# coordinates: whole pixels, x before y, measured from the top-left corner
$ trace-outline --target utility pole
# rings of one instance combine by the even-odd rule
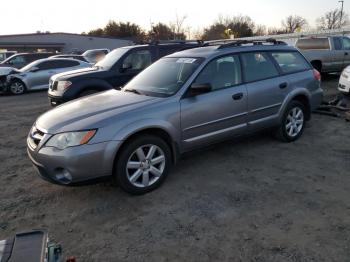
[[[339,27],[340,29],[342,26],[342,22],[343,14],[343,10],[344,0],[341,0],[337,2],[341,3],[341,9]]]

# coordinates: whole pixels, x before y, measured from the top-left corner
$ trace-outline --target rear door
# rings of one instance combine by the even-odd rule
[[[241,54],[244,77],[247,86],[248,98],[248,108],[249,112],[248,117],[248,124],[250,129],[264,128],[275,124],[278,118],[278,113],[281,107],[282,103],[288,92],[289,81],[287,77],[280,74],[277,66],[268,52],[249,52]]]
[[[240,63],[238,55],[228,55],[228,56],[217,58],[210,62],[206,66],[197,77],[194,83],[199,84],[210,84],[212,88],[211,92],[206,93],[194,96],[189,94],[180,100],[181,112],[181,123],[183,147],[187,150],[200,146],[206,145],[233,135],[241,134],[246,131],[247,121],[247,93],[246,86],[242,83]]]

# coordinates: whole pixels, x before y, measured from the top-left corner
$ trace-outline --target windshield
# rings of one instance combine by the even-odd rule
[[[150,66],[128,83],[124,88],[125,91],[131,90],[135,90],[139,93],[148,95],[159,96],[163,97],[170,96],[176,93],[204,60],[203,58],[164,58],[157,61],[157,62]]]
[[[125,53],[130,49],[126,48],[117,48],[109,53],[100,61],[95,64],[96,67],[100,67],[106,69],[110,69]]]
[[[25,72],[29,70],[34,66],[36,66],[42,61],[36,60],[38,61],[35,61],[31,63],[30,63],[27,65],[19,69],[21,70],[18,71],[22,72]]]

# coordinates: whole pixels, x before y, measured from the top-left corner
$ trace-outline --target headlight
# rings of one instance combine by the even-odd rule
[[[65,91],[72,83],[73,82],[67,81],[58,81],[57,88],[58,91]]]
[[[51,138],[49,140],[46,144],[46,146],[50,147],[54,147],[62,150],[68,147],[71,147],[81,145],[88,143],[95,134],[97,130],[89,130],[87,131],[69,132],[57,134],[55,135]]]

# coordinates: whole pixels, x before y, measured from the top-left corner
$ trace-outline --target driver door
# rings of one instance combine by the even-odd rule
[[[134,77],[151,64],[152,64],[154,60],[154,56],[152,50],[150,49],[134,49],[136,50],[131,50],[131,52],[125,57],[120,66],[119,70],[120,74],[117,75],[116,79],[114,79],[113,84],[114,87],[119,87],[124,85],[128,82]]]
[[[242,82],[241,69],[238,55],[228,55],[228,56],[217,58],[207,64],[205,68],[199,74],[193,84],[210,84],[211,88],[211,92],[197,95],[190,95],[190,88],[186,96],[180,101],[181,113],[181,118],[182,140],[184,150],[189,150],[221,140],[231,136],[244,133],[247,129],[247,92],[246,87]]]

